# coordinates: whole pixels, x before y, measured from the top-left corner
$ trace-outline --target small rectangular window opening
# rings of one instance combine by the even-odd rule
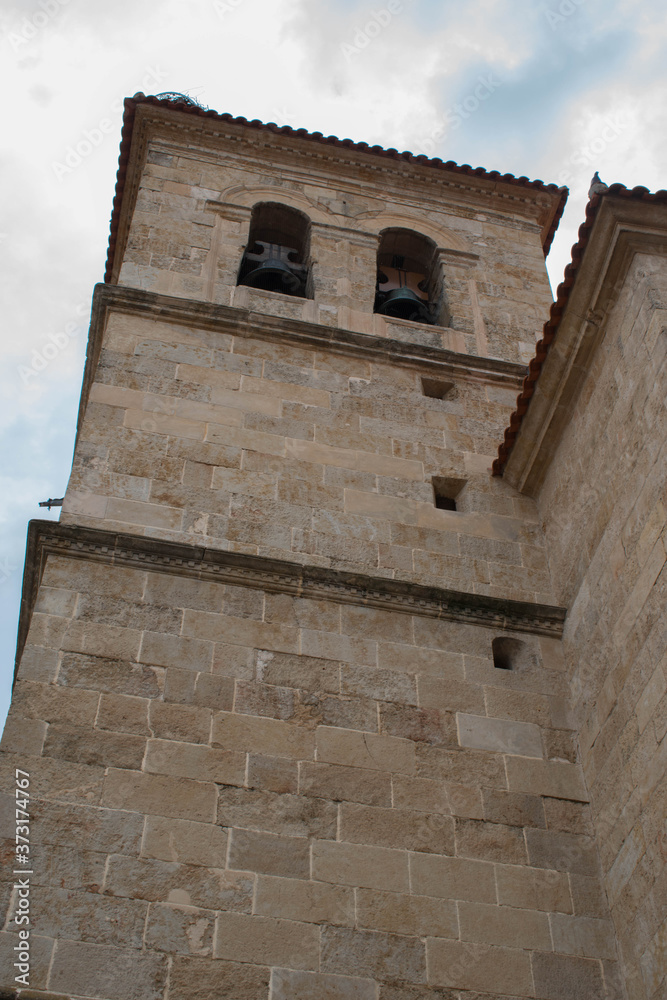
[[[424,377],[421,380],[423,393],[426,397],[440,399],[450,398],[454,394],[455,384],[452,382]]]
[[[461,492],[467,481],[443,477],[433,477],[432,482],[434,493],[434,499],[436,508],[444,510],[457,511],[457,506],[456,499]]]
[[[520,640],[506,636],[493,639],[492,644],[492,651],[494,664],[494,668],[506,670],[513,670],[520,666],[522,661],[526,657],[525,643]]]

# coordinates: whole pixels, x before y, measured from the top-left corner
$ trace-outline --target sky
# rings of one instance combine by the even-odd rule
[[[591,178],[596,169],[605,182],[667,188],[667,8],[658,0],[308,0],[70,0],[4,0],[0,21],[0,56],[4,125],[0,137],[0,292],[2,299],[0,446],[3,457],[0,487],[0,725],[9,702],[28,520],[39,517],[58,519],[59,509],[39,510],[38,501],[64,496],[70,469],[93,287],[103,279],[124,97],[137,93],[182,92],[215,110],[435,156],[569,186],[571,196],[547,262],[553,290],[559,284],[583,215]]]

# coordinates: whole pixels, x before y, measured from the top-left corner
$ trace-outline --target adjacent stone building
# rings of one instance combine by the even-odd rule
[[[2,747],[7,810],[0,998],[124,1000],[663,1000],[667,994],[665,546],[665,359],[667,351],[667,194],[595,185],[564,283],[553,306],[544,262],[567,192],[554,186],[208,112],[183,99],[138,96],[127,100],[106,280],[96,288],[73,468],[59,523],[33,521],[29,531],[15,689]],[[30,779],[30,974],[15,980],[20,890],[14,872],[14,782],[17,768]]]

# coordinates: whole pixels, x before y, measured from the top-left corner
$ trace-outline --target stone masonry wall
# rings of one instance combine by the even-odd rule
[[[626,968],[627,988],[631,1000],[662,1000],[667,989],[667,783],[667,667],[664,614],[667,583],[665,560],[667,441],[665,413],[665,360],[667,352],[667,285],[663,258],[637,255],[592,364],[538,503],[544,520],[551,569],[558,600],[569,608],[564,639],[578,712],[582,761],[589,789],[608,895]]]
[[[617,995],[614,935],[598,873],[598,861],[566,698],[566,676],[559,640],[521,634],[532,654],[519,671],[495,669],[490,655],[493,629],[211,582],[62,555],[49,555],[3,742],[3,785],[10,788],[15,766],[31,774],[33,958],[31,988],[40,996],[135,1000],[321,1000],[596,1000]],[[2,986],[11,988],[13,876],[5,868]]]
[[[363,357],[219,332],[112,312],[80,434],[62,516],[63,522],[128,530],[156,537],[405,579],[519,600],[553,603],[536,503],[489,473],[493,452],[516,397],[514,378],[458,378],[445,400],[424,396],[419,369],[398,364],[373,363]],[[456,511],[435,509],[432,477],[452,478],[461,485]]]

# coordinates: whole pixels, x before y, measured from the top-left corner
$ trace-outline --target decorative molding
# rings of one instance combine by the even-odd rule
[[[437,247],[437,254],[440,262],[445,268],[451,265],[467,267],[474,267],[480,259],[480,255],[476,253],[461,251],[449,248]]]
[[[252,208],[230,203],[208,200],[205,204],[205,209],[223,218],[228,221],[239,222],[249,222],[252,212]]]
[[[561,638],[567,610],[559,607],[507,600],[463,592],[278,560],[106,530],[33,519],[29,526],[17,649],[17,666],[20,661],[46,560],[51,554],[156,572],[166,572],[200,580],[294,595],[309,599],[366,606],[394,612],[453,621],[494,629],[535,634]]]

